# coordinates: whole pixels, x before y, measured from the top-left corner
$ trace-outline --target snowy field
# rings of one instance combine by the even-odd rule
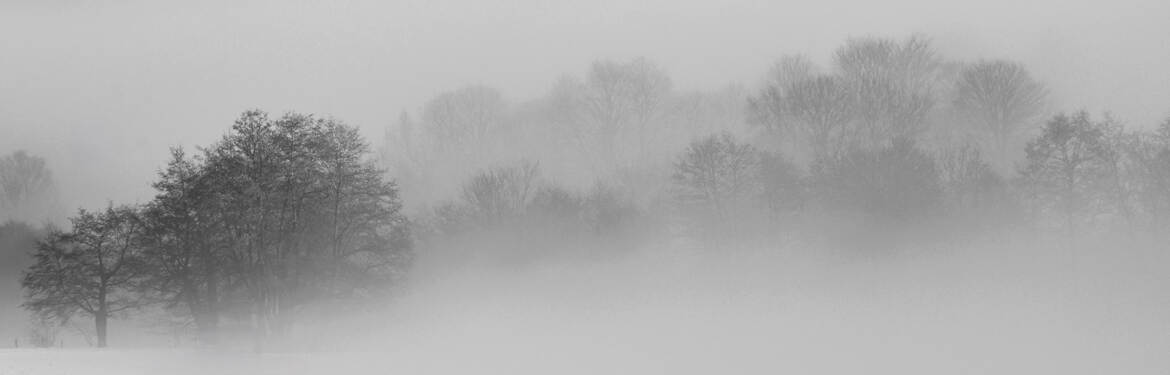
[[[259,355],[243,350],[32,349],[0,350],[0,375],[83,374],[249,374],[832,374],[1164,374],[1170,371],[1170,332],[1165,253],[1132,254],[1122,263],[1102,253],[1080,253],[1075,261],[1051,262],[1053,255],[1019,252],[1013,255],[967,256],[887,262],[879,268],[867,263],[822,267],[801,268],[791,262],[758,268],[731,265],[742,272],[703,271],[681,265],[679,273],[632,279],[633,269],[611,268],[551,269],[534,275],[483,275],[457,283],[449,282],[405,298],[397,311],[378,317],[377,323],[335,330],[348,333],[313,350]]]

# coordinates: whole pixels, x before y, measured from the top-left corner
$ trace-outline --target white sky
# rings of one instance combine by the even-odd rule
[[[48,158],[58,176],[68,207],[148,200],[149,184],[171,145],[205,145],[218,138],[242,110],[255,107],[278,113],[288,110],[333,115],[376,135],[404,109],[414,110],[435,93],[470,83],[494,85],[515,101],[539,96],[560,74],[582,72],[593,59],[644,56],[667,68],[681,89],[709,88],[730,83],[753,84],[776,58],[786,53],[805,53],[822,62],[848,36],[872,35],[901,37],[915,31],[931,35],[946,54],[958,58],[1007,58],[1023,61],[1055,90],[1062,109],[1110,110],[1134,125],[1147,126],[1170,113],[1170,0],[1098,1],[983,0],[951,3],[925,0],[851,1],[637,1],[280,1],[0,0],[0,155],[22,147]]]

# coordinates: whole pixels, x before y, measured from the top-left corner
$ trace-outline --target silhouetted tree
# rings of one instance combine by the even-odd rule
[[[145,282],[152,297],[160,299],[169,307],[183,306],[192,318],[201,342],[211,344],[218,342],[218,328],[222,313],[225,290],[238,278],[228,271],[226,224],[225,218],[221,213],[226,211],[217,189],[217,183],[202,159],[188,157],[181,149],[174,149],[170,160],[153,185],[158,193],[144,209],[148,245],[143,255],[150,269]]]
[[[146,270],[142,259],[143,239],[143,224],[139,213],[132,207],[111,207],[97,213],[82,210],[71,220],[73,228],[70,232],[52,231],[38,245],[34,254],[35,262],[21,280],[27,296],[25,307],[37,314],[52,318],[63,324],[79,313],[94,318],[98,347],[106,347],[108,319],[121,312],[141,306],[142,302],[136,291],[141,276]]]
[[[334,120],[292,113],[272,120],[263,111],[249,111],[240,116],[227,135],[198,158],[190,159],[177,151],[155,185],[158,194],[147,210],[151,248],[146,257],[153,266],[149,284],[161,299],[187,308],[203,338],[213,342],[222,312],[248,310],[258,346],[266,336],[282,334],[292,324],[296,312],[326,301],[347,301],[344,307],[374,300],[401,278],[411,259],[411,238],[396,188],[368,158],[369,148],[355,129]],[[234,301],[234,306],[224,306],[225,301]]]

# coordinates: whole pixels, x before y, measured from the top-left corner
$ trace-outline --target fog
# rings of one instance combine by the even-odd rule
[[[0,1],[0,374],[407,373],[586,373],[1037,374],[1164,373],[1170,369],[1170,251],[1170,21],[1170,1],[1140,0],[1077,4],[1054,1],[820,1],[803,5],[772,1],[279,1]],[[962,100],[989,102],[978,85],[1006,76],[1018,107],[989,109]],[[85,263],[85,248],[96,254],[100,293],[61,262]],[[52,176],[38,179],[10,172],[40,162]],[[123,245],[111,254],[88,237]],[[100,308],[72,301],[101,295]]]
[[[0,135],[0,150],[25,149],[48,158],[63,182],[66,207],[104,205],[106,201],[139,202],[151,196],[148,184],[168,146],[206,144],[218,138],[236,113],[248,108],[330,114],[362,128],[368,136],[376,136],[404,110],[415,111],[432,95],[471,83],[492,85],[517,102],[542,94],[561,75],[583,71],[593,59],[626,59],[643,56],[668,70],[679,88],[715,88],[732,82],[752,86],[784,54],[803,53],[823,61],[840,42],[851,36],[900,36],[918,32],[933,36],[942,52],[958,58],[1007,58],[1023,62],[1055,91],[1063,108],[1108,109],[1129,123],[1152,124],[1167,112],[1170,55],[1169,28],[1163,18],[1170,6],[1159,0],[1076,4],[1048,1],[895,2],[827,1],[796,5],[766,1],[593,1],[589,2],[367,1],[322,2],[302,1],[106,2],[77,0],[16,1],[0,3]]]

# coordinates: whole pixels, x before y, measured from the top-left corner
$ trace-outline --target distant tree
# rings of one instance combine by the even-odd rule
[[[979,62],[965,67],[958,79],[953,107],[961,118],[973,124],[977,132],[986,137],[991,146],[988,150],[998,170],[1008,170],[1010,166],[1010,144],[1041,115],[1045,107],[1048,94],[1046,88],[1032,77],[1023,65],[1013,62],[996,60]]]
[[[498,90],[485,86],[469,86],[452,91],[443,93],[429,100],[423,108],[422,121],[426,131],[430,133],[438,146],[445,152],[462,153],[464,157],[471,157],[484,148],[493,132],[497,132],[502,124],[507,113],[508,105],[503,96]]]
[[[782,58],[772,66],[762,87],[756,96],[748,98],[748,120],[751,124],[763,127],[769,131],[782,136],[791,130],[790,122],[788,118],[785,100],[789,95],[788,89],[793,85],[814,79],[817,75],[817,68],[807,57],[800,55],[790,55]]]
[[[878,149],[890,145],[896,139],[914,139],[926,130],[929,118],[936,102],[944,64],[927,38],[914,36],[901,41],[878,38],[852,38],[834,52],[834,71],[820,74],[814,65],[803,57],[788,57],[778,63],[760,92],[748,100],[748,121],[761,126],[797,152],[796,156],[803,154],[810,160],[834,158],[858,148]]]
[[[630,157],[645,158],[656,130],[653,126],[661,115],[668,102],[673,85],[671,79],[661,68],[645,59],[638,58],[627,62],[597,61],[592,64],[583,82],[572,78],[562,79],[554,88],[550,101],[560,114],[560,123],[569,129],[578,146],[591,155],[598,155],[602,158],[600,168],[614,168],[618,162]]]
[[[807,195],[805,179],[799,169],[782,155],[777,153],[766,152],[761,154],[759,171],[762,188],[762,200],[771,212],[775,214],[799,211],[806,203]]]
[[[753,146],[738,142],[728,133],[715,134],[692,143],[676,163],[672,178],[677,189],[676,198],[685,206],[702,210],[702,215],[708,215],[717,220],[725,219],[738,209],[742,209],[744,204],[748,204],[761,193],[760,171],[761,153]]]
[[[1123,177],[1131,194],[1129,202],[1136,214],[1148,217],[1153,230],[1164,231],[1170,224],[1170,117],[1152,131],[1142,131],[1126,134],[1116,146],[1120,158],[1124,159],[1123,170]]]
[[[819,67],[806,56],[802,55],[788,55],[783,57],[773,65],[768,74],[769,86],[783,88],[795,83],[809,80],[821,74]]]
[[[786,135],[792,135],[798,144],[808,147],[811,158],[823,158],[832,156],[848,148],[855,140],[854,128],[851,123],[854,119],[853,106],[853,97],[848,86],[840,79],[834,76],[822,75],[789,82],[784,86],[768,86],[756,97],[749,99],[749,107],[755,123],[782,137]]]
[[[388,172],[402,180],[406,180],[415,183],[421,183],[427,158],[426,151],[427,145],[419,133],[418,125],[406,111],[400,114],[398,121],[392,126],[388,126],[385,130],[382,142],[378,149],[378,158],[381,165],[388,169]]]
[[[823,205],[833,209],[864,214],[874,218],[895,220],[903,222],[929,217],[937,212],[941,207],[943,191],[939,181],[938,169],[931,157],[916,146],[913,141],[904,138],[895,140],[893,144],[876,150],[860,149],[850,152],[839,158],[820,160],[812,167],[812,185]]]
[[[683,147],[693,139],[711,134],[727,131],[736,134],[745,134],[748,129],[745,108],[748,98],[748,93],[742,86],[733,85],[714,91],[696,91],[674,95],[668,102],[664,109],[660,124],[655,125],[655,151],[661,152],[668,149],[672,152]]]
[[[54,319],[63,325],[79,313],[94,318],[98,348],[107,346],[107,320],[122,312],[141,306],[142,301],[135,292],[145,268],[141,255],[143,247],[142,221],[136,209],[124,206],[108,208],[97,213],[82,210],[71,220],[73,228],[70,232],[52,231],[38,244],[33,265],[25,274],[21,284],[26,291],[25,307],[37,314]]]
[[[514,166],[493,168],[472,177],[463,187],[461,197],[469,210],[468,214],[472,215],[476,220],[486,225],[498,224],[504,221],[513,219],[524,213],[536,193],[540,188],[540,172],[536,164],[525,162]]]
[[[462,186],[458,198],[441,204],[423,219],[422,241],[429,251],[458,259],[510,264],[525,264],[554,256],[581,257],[620,253],[626,249],[631,249],[651,232],[650,221],[643,211],[616,189],[600,185],[586,192],[571,190],[544,180],[536,164],[527,161],[486,169],[468,179]]]
[[[12,220],[31,221],[39,221],[51,218],[56,215],[57,193],[56,187],[52,174],[43,158],[31,155],[23,151],[18,151],[0,158],[0,221]]]
[[[9,221],[0,224],[0,337],[9,337],[20,332],[7,331],[24,325],[26,313],[20,307],[23,294],[20,286],[21,274],[32,262],[32,254],[36,247],[36,243],[43,236],[43,228],[35,227],[27,223],[19,221]]]
[[[941,185],[944,191],[948,208],[957,213],[982,210],[997,205],[1006,193],[1006,183],[982,157],[981,153],[975,145],[965,144],[959,147],[943,150],[937,158],[937,163]]]
[[[1114,172],[1112,161],[1114,151],[1110,148],[1106,138],[1107,133],[1103,123],[1093,121],[1087,113],[1082,111],[1070,115],[1058,114],[1046,123],[1040,135],[1029,142],[1026,147],[1027,161],[1020,172],[1020,178],[1025,185],[1032,201],[1041,213],[1048,211],[1055,213],[1061,218],[1066,229],[1071,233],[1076,229],[1078,221],[1090,219],[1103,212],[1112,200],[1108,198],[1110,183]]]
[[[893,83],[899,86],[914,88],[926,88],[935,84],[935,77],[942,63],[935,48],[929,39],[920,35],[914,35],[901,41],[874,37],[852,38],[834,52],[833,61],[836,68],[843,77],[850,81],[858,81],[875,80]]]
[[[35,248],[36,242],[42,234],[41,229],[20,221],[8,221],[0,225],[0,279],[0,291],[4,291],[9,283],[18,281],[20,272],[31,262],[29,255]],[[0,292],[0,301],[4,295]]]
[[[942,62],[929,39],[916,35],[901,41],[877,38],[852,38],[834,53],[834,63],[838,73],[848,85],[853,95],[852,107],[858,123],[860,139],[866,147],[880,147],[900,138],[912,139],[924,130],[927,117],[936,102],[935,91]]]
[[[582,203],[582,216],[594,235],[628,240],[640,236],[646,236],[652,233],[652,221],[648,214],[634,203],[632,199],[618,189],[602,184],[596,184],[583,198],[578,198]]]

